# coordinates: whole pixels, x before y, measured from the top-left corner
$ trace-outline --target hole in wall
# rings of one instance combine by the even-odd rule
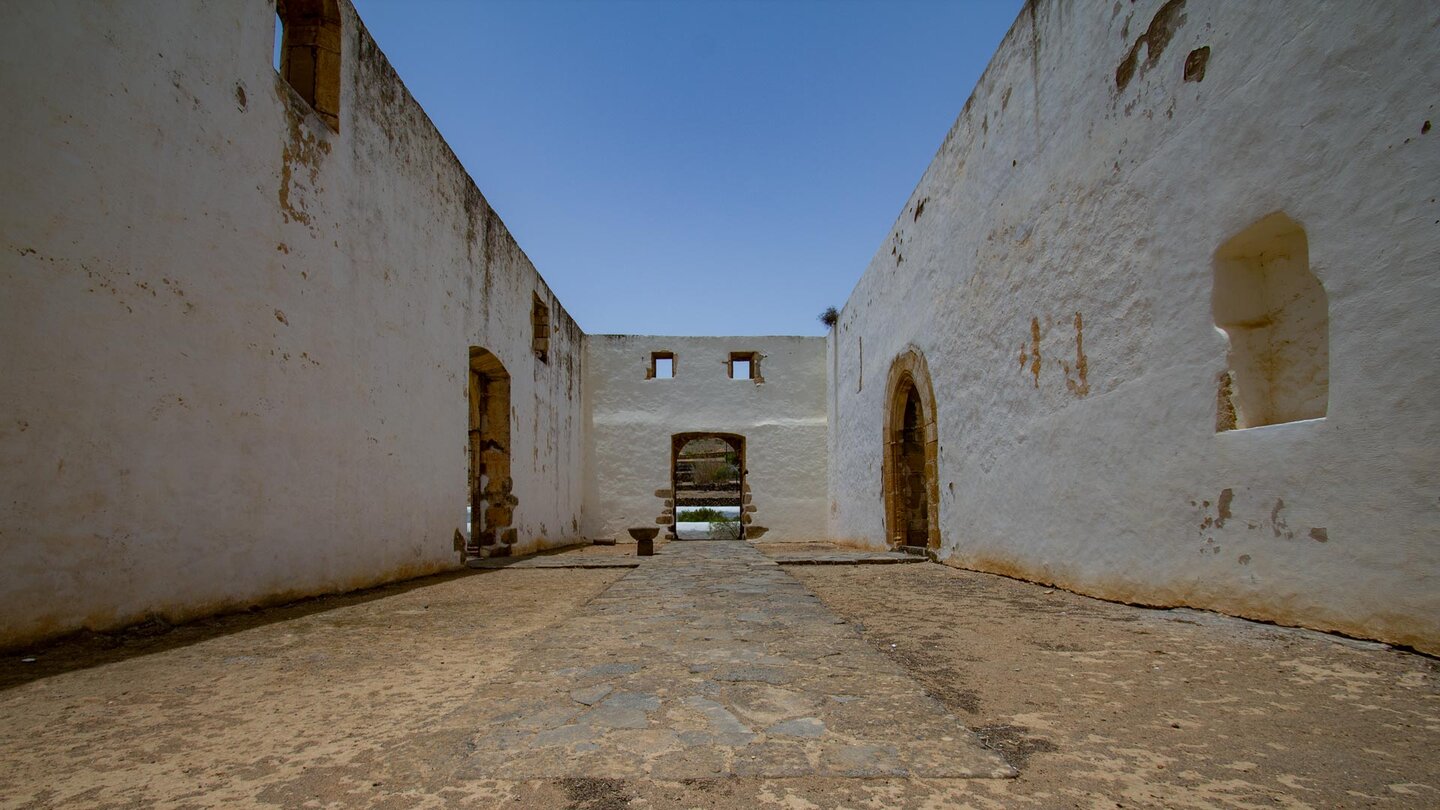
[[[655,379],[673,379],[675,375],[675,355],[670,352],[653,352],[647,377]]]
[[[284,36],[284,21],[277,11],[275,15],[275,22],[274,37],[272,59],[272,65],[277,73],[281,73],[282,69],[282,59]]]
[[[729,357],[727,364],[727,374],[732,379],[747,379],[757,381],[763,381],[759,372],[760,355],[755,352],[732,352]]]

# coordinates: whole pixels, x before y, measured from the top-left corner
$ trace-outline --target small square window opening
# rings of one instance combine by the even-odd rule
[[[758,354],[753,352],[739,352],[731,354],[728,363],[728,374],[731,379],[746,379],[763,382],[760,375]]]
[[[675,367],[675,359],[673,353],[667,352],[657,352],[652,354],[651,365],[647,377],[654,379],[674,379]]]

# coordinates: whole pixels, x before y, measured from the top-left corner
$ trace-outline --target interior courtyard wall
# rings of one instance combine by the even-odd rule
[[[623,335],[588,335],[586,361],[593,471],[586,534],[628,542],[628,528],[663,526],[671,482],[672,436],[679,433],[710,432],[739,434],[745,437],[745,479],[752,501],[747,537],[772,541],[815,539],[826,534],[827,447],[825,338],[813,337],[682,337]],[[729,377],[728,362],[732,353],[757,352],[762,382]],[[655,352],[674,354],[674,378],[647,378]]]
[[[467,348],[479,345],[499,357],[511,377],[511,452],[517,553],[579,539],[584,492],[583,335],[554,297],[346,3],[342,3],[339,131],[332,131],[273,69],[275,6],[270,0],[198,3],[64,1],[7,4],[0,48],[0,97],[6,110],[0,169],[0,347],[0,644],[163,616],[169,620],[403,578],[458,566],[454,532],[464,526],[467,500]],[[548,364],[532,352],[531,311],[536,296],[549,306]]]
[[[1144,604],[1197,606],[1248,617],[1339,631],[1440,652],[1440,504],[1434,484],[1440,433],[1440,284],[1439,133],[1431,131],[1440,84],[1431,58],[1440,12],[1434,4],[1124,2],[1036,0],[1024,8],[841,313],[830,339],[830,529],[835,536],[880,545],[885,539],[881,473],[886,374],[895,358],[912,347],[925,356],[936,392],[942,558],[953,564],[1055,584],[1089,594]],[[1217,382],[1227,369],[1227,341],[1211,307],[1217,252],[1233,237],[1278,211],[1303,227],[1310,268],[1328,299],[1328,397],[1323,418],[1217,432]]]

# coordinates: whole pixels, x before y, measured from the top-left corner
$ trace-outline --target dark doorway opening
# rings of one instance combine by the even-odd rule
[[[469,350],[468,398],[469,402],[469,517],[465,551],[467,556],[491,557],[508,556],[516,538],[515,530],[509,528],[516,503],[510,471],[510,376],[499,359],[488,350],[471,346]]]
[[[685,433],[672,436],[672,477],[675,521],[672,528],[677,540],[744,540],[745,442],[743,435],[721,433]]]
[[[887,384],[887,401],[885,415],[885,451],[883,460],[882,483],[886,512],[886,532],[891,545],[934,551],[940,549],[940,529],[938,517],[938,450],[935,401],[926,363],[918,350],[910,349],[899,356],[892,365]]]
[[[900,478],[901,518],[904,546],[925,547],[929,545],[929,525],[926,495],[924,434],[923,410],[916,387],[912,383],[904,393],[898,453]]]

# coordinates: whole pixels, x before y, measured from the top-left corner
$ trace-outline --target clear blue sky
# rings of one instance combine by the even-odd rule
[[[827,306],[840,307],[874,254],[1021,6],[1021,0],[859,2],[850,0],[627,0],[509,0],[505,2],[354,0],[367,27],[568,311],[586,332],[669,334],[824,334],[816,316]]]

